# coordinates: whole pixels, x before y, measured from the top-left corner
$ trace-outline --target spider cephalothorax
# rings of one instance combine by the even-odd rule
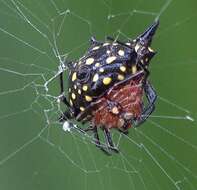
[[[61,83],[61,94],[62,100],[68,107],[68,111],[63,114],[60,119],[62,121],[66,121],[69,119],[75,119],[83,123],[89,122],[90,126],[88,129],[84,129],[84,131],[90,130],[94,131],[96,144],[104,151],[108,152],[105,148],[101,147],[97,131],[98,127],[103,129],[105,133],[109,149],[117,151],[112,142],[109,129],[115,128],[127,134],[129,128],[133,125],[136,126],[145,121],[152,112],[154,108],[154,103],[156,99],[156,94],[147,78],[149,74],[148,68],[149,62],[155,53],[150,47],[152,39],[158,26],[158,21],[155,21],[144,33],[140,35],[134,40],[130,40],[125,43],[121,42],[110,37],[108,37],[106,42],[101,42],[97,41],[93,38],[91,38],[91,45],[84,56],[75,62],[71,62],[67,65],[70,69],[68,79],[69,91],[68,102],[64,95],[63,84],[63,74],[60,75]],[[145,106],[143,96],[145,94],[147,101]]]

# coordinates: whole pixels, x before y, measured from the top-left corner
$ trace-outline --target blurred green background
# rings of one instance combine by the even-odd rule
[[[197,127],[196,123],[197,65],[196,43],[197,26],[196,22],[197,16],[197,1],[193,0],[184,1],[162,0],[125,0],[121,1],[113,0],[100,0],[96,1],[90,0],[79,1],[75,0],[0,0],[0,7],[0,190],[25,189],[33,190],[46,189],[82,189],[86,190],[93,189],[126,189],[147,190],[151,189],[170,190],[176,189],[193,190],[197,189]],[[103,41],[108,34],[123,40],[135,37],[154,21],[157,16],[160,20],[160,26],[153,42],[153,47],[158,53],[151,63],[151,74],[150,78],[159,96],[157,103],[156,110],[151,118],[139,128],[130,130],[129,137],[121,136],[114,130],[113,137],[122,152],[118,155],[107,156],[98,150],[88,139],[74,131],[70,133],[63,131],[60,124],[56,123],[60,110],[53,96],[58,96],[58,79],[48,84],[49,92],[44,87],[45,82],[56,74],[60,62],[58,55],[63,59],[72,60],[79,58],[84,52],[88,46],[90,37],[94,36],[99,40]]]

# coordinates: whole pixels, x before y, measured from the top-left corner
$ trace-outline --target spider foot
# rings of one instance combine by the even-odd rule
[[[112,139],[111,134],[109,130],[109,129],[104,128],[104,133],[106,141],[107,147],[109,151],[114,151],[115,153],[119,153],[119,151],[117,147],[115,147]]]
[[[71,118],[70,113],[66,111],[67,112],[65,112],[61,115],[60,116],[58,119],[59,122],[62,123],[66,121]]]
[[[110,147],[108,148],[116,153],[119,153],[119,149],[116,147]]]
[[[64,115],[61,115],[58,119],[59,122],[62,123],[66,121],[67,120]]]
[[[110,151],[102,146],[101,144],[96,144],[97,149],[98,148],[107,155],[110,156],[112,155],[111,151]]]
[[[128,130],[126,130],[118,129],[119,132],[125,134],[123,135],[128,135],[129,134]]]

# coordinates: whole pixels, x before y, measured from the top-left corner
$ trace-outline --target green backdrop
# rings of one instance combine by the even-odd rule
[[[196,42],[197,26],[196,22],[197,16],[197,1],[193,0],[184,1],[162,0],[125,0],[121,1],[115,0],[45,0],[41,1],[35,0],[0,0],[0,7],[0,189],[5,190],[74,189],[82,189],[86,190],[93,189],[119,189],[146,190],[153,189],[164,190],[168,189],[172,190],[176,189],[193,190],[197,189],[197,138],[196,111],[197,103],[196,98],[197,90],[196,85],[197,65]],[[79,133],[74,129],[70,132],[62,130],[62,126],[57,121],[60,111],[65,109],[64,105],[59,106],[56,98],[59,92],[58,79],[51,80],[57,73],[61,61],[78,59],[84,52],[88,46],[90,37],[94,36],[101,41],[108,35],[124,40],[135,37],[153,22],[155,18],[159,18],[160,26],[153,42],[153,47],[158,53],[151,62],[150,68],[151,72],[150,79],[158,95],[156,109],[152,116],[139,128],[131,129],[128,136],[121,135],[115,131],[112,132],[114,141],[122,152],[108,157],[98,150],[91,142],[91,134],[85,136]]]

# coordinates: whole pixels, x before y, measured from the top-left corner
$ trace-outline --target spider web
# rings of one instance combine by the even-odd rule
[[[195,136],[197,131],[195,115],[196,107],[195,99],[196,90],[193,84],[196,80],[195,76],[196,62],[195,44],[193,38],[197,32],[195,26],[196,19],[195,8],[196,2],[191,0],[187,2],[179,2],[171,0],[149,1],[140,0],[130,1],[101,0],[97,1],[84,0],[82,6],[78,1],[68,0],[31,1],[19,0],[0,0],[0,82],[1,86],[0,97],[1,108],[0,113],[1,134],[0,143],[0,189],[59,189],[63,188],[84,189],[118,189],[122,188],[137,189],[197,189],[197,142]],[[59,103],[59,83],[58,76],[65,61],[78,59],[84,52],[88,46],[90,37],[95,35],[97,40],[103,40],[109,35],[119,39],[126,40],[144,31],[146,27],[159,17],[161,24],[152,45],[158,50],[158,54],[151,63],[151,72],[150,79],[156,89],[158,96],[156,110],[146,122],[140,128],[131,128],[128,136],[112,131],[113,140],[121,153],[110,156],[106,156],[94,146],[92,135],[83,133],[76,129],[76,125],[68,129],[57,121],[58,117],[66,108]]]

